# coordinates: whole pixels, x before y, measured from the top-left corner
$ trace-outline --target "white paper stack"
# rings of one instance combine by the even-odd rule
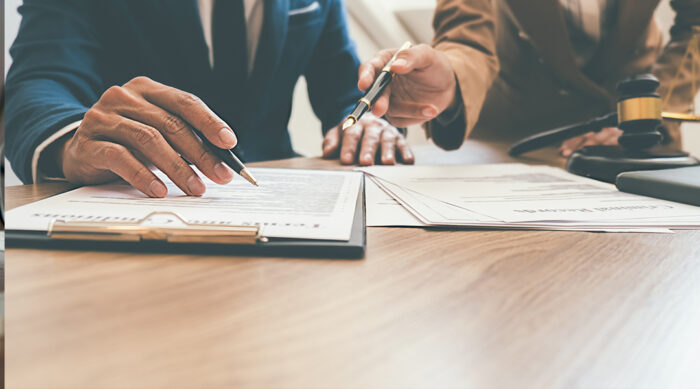
[[[367,188],[368,226],[448,226],[482,228],[627,232],[668,232],[672,229],[700,229],[700,208],[681,204],[619,192],[613,185],[577,176],[555,167],[518,164],[496,164],[490,165],[404,166],[379,166],[360,169],[370,178]]]

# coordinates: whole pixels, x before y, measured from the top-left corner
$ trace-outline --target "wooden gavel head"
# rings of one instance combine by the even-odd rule
[[[662,121],[662,102],[657,90],[660,84],[657,78],[650,74],[635,75],[622,81],[617,85],[617,90],[620,96],[617,103],[619,127],[624,132],[619,139],[620,145],[626,149],[635,150],[647,149],[659,144],[664,138],[659,131]]]

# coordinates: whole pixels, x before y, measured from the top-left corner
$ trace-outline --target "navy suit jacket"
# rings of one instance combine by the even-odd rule
[[[361,95],[356,87],[359,62],[353,42],[349,38],[342,0],[265,0],[264,21],[253,72],[246,84],[233,89],[213,77],[196,0],[25,0],[19,9],[22,19],[18,36],[11,49],[13,63],[8,75],[6,110],[7,155],[15,172],[26,183],[31,181],[31,161],[35,148],[53,133],[82,117],[108,87],[125,83],[136,76],[144,76],[199,96],[237,132],[242,160],[251,161],[287,158],[294,155],[287,128],[295,85],[301,75],[306,76],[310,99],[315,113],[320,118],[324,132],[338,124]],[[232,104],[230,96],[245,96],[243,105]],[[299,14],[288,11],[306,8],[313,11]]]

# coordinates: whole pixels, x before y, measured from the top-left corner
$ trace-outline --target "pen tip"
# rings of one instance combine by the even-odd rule
[[[344,131],[353,126],[356,122],[353,118],[349,118],[343,123],[342,128],[343,132]]]
[[[242,171],[241,169],[240,175],[250,183],[257,187],[259,187],[259,185],[257,181],[255,179],[247,170],[248,169],[243,169]]]

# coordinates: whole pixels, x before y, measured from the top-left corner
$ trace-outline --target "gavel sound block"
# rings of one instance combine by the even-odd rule
[[[700,161],[692,157],[687,153],[660,145],[663,139],[660,129],[663,119],[683,121],[699,121],[695,115],[662,112],[662,101],[657,91],[660,82],[651,74],[635,76],[624,80],[617,87],[620,97],[617,103],[617,111],[585,122],[551,130],[526,138],[512,146],[509,153],[514,156],[563,141],[592,131],[597,132],[603,128],[616,126],[624,131],[619,140],[620,146],[587,146],[573,153],[567,163],[567,170],[576,174],[608,182],[614,182],[618,174],[626,171],[655,170],[699,165]]]

